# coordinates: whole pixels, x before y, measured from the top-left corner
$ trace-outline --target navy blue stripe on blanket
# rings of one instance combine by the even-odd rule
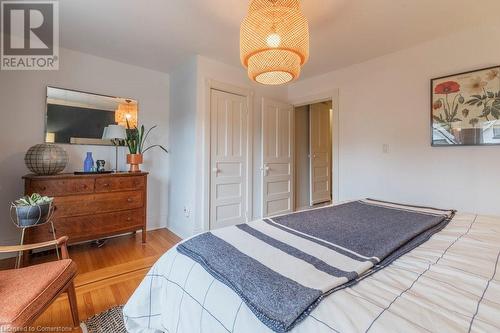
[[[252,258],[244,254],[233,246],[209,232],[190,239],[178,245],[177,250],[200,264],[213,276],[236,292],[259,319],[269,327],[278,332],[285,332],[307,316],[317,304],[323,291],[306,287],[278,273]]]
[[[317,269],[333,276],[338,277],[344,277],[349,280],[356,279],[359,275],[355,272],[349,272],[341,270],[328,264],[321,260],[298,249],[294,247],[273,238],[251,227],[247,224],[241,224],[235,226],[246,232],[272,246],[288,254],[304,261],[312,265]]]
[[[359,256],[351,252],[342,249],[342,248],[334,246],[329,243],[313,237],[309,237],[309,236],[305,234],[283,226],[277,223],[276,223],[269,219],[263,219],[264,222],[272,226],[280,229],[294,235],[310,241],[326,247],[348,257],[355,260],[362,262],[371,261],[374,265],[380,262],[372,257],[367,259]]]

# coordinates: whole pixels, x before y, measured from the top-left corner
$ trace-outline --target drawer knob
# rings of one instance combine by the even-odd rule
[[[134,200],[131,198],[129,198],[128,197],[127,202],[131,202]]]
[[[111,186],[107,183],[106,183],[102,186],[107,187]]]
[[[46,186],[42,186],[40,187],[41,191],[45,191],[47,189]]]
[[[125,220],[130,221],[133,219],[131,217],[126,217],[128,218]]]

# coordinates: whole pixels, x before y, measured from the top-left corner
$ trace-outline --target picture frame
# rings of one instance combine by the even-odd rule
[[[430,79],[430,104],[431,146],[436,147],[465,146],[479,146],[500,145],[500,65]]]

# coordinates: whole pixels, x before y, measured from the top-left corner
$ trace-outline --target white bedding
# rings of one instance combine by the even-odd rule
[[[457,214],[447,227],[421,246],[398,259],[389,266],[355,285],[334,293],[324,299],[308,317],[290,332],[500,332],[500,275],[498,265],[500,253],[500,218]],[[215,279],[198,264],[173,248],[160,258],[147,275],[124,308],[126,327],[131,332],[236,332],[241,333],[270,332],[269,328],[260,322],[250,310],[230,288]]]

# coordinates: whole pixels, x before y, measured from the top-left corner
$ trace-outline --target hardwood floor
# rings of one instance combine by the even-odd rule
[[[165,228],[147,232],[148,240],[147,244],[142,244],[140,234],[134,235],[127,235],[108,239],[105,245],[100,248],[89,243],[71,246],[69,250],[70,257],[78,264],[78,274],[75,281],[79,315],[82,321],[92,316],[115,306],[125,304],[139,284],[149,269],[160,256],[177,243],[181,239]],[[63,293],[38,319],[32,327],[71,327],[71,316],[67,296]],[[55,259],[55,252],[38,254],[31,258],[30,263],[35,264]],[[14,260],[1,260],[0,269],[11,268],[14,264]],[[80,332],[79,328],[73,331]]]

